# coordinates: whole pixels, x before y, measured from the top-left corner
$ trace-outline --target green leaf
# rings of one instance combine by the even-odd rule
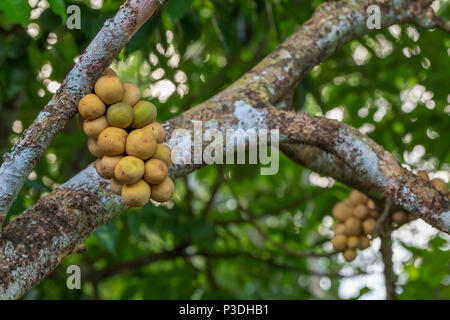
[[[55,14],[59,15],[62,19],[65,24],[67,16],[66,13],[66,9],[64,0],[48,0],[50,7]]]
[[[193,1],[194,0],[178,0],[176,1],[169,1],[165,6],[166,9],[168,14],[172,20],[175,20],[180,18],[184,16],[187,12],[191,5]]]
[[[30,14],[31,8],[28,3],[28,1],[18,0],[2,0],[0,3],[0,10],[5,12],[7,16],[12,22],[16,23],[20,23],[22,26],[26,27],[29,21]]]

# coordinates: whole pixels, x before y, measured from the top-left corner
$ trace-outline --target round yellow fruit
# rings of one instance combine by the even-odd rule
[[[443,194],[446,195],[448,194],[448,187],[446,182],[439,178],[435,178],[431,180],[431,184],[439,191]]]
[[[360,237],[358,236],[349,236],[347,240],[347,247],[351,249],[355,249],[359,247],[360,243]]]
[[[356,236],[360,234],[361,232],[361,221],[353,217],[349,217],[345,222],[345,234],[349,236]]]
[[[99,158],[103,156],[103,153],[96,140],[92,138],[89,138],[88,141],[88,149],[92,155]]]
[[[362,250],[367,249],[370,245],[370,240],[366,237],[368,236],[362,235],[364,236],[360,236],[359,243],[359,249]]]
[[[369,199],[366,195],[362,193],[357,190],[352,190],[349,196],[349,201],[353,203],[354,206],[356,206],[360,204],[366,204]]]
[[[347,238],[346,236],[341,234],[336,234],[331,240],[331,242],[335,251],[339,251],[340,252],[344,251],[347,245]]]
[[[123,157],[122,155],[118,155],[116,156],[105,156],[100,159],[100,166],[101,170],[106,178],[109,179],[113,178],[114,174],[114,169],[117,164]]]
[[[116,72],[111,68],[109,67],[105,69],[103,73],[103,75],[110,75],[117,76]]]
[[[147,130],[137,129],[130,132],[127,138],[126,143],[126,153],[129,155],[134,156],[143,160],[150,158],[154,153],[156,149],[157,144],[155,139],[152,133]]]
[[[107,128],[109,126],[108,123],[106,116],[102,116],[98,118],[93,120],[84,120],[83,125],[83,130],[87,136],[91,137],[92,138],[97,139],[100,132]]]
[[[150,102],[146,101],[141,101],[137,103],[136,103],[133,108],[133,121],[131,125],[132,128],[141,128],[152,122],[156,120],[157,115],[157,111],[155,106]]]
[[[174,191],[174,184],[170,177],[166,177],[162,182],[158,184],[152,185],[152,190],[151,199],[158,202],[165,202],[169,200],[170,200],[173,195]]]
[[[158,184],[160,183],[167,177],[168,173],[168,169],[166,165],[162,160],[156,159],[150,159],[145,162],[145,168],[144,179],[149,183],[154,184]]]
[[[171,151],[169,147],[164,144],[160,143],[158,143],[156,147],[156,149],[152,156],[152,158],[162,160],[168,167],[170,166],[172,162],[171,155]]]
[[[143,128],[143,129],[151,131],[155,137],[157,143],[163,143],[165,139],[166,134],[164,129],[161,124],[157,122],[153,122],[144,127]]]
[[[101,159],[99,159],[97,160],[96,160],[95,164],[95,168],[99,176],[105,179],[107,179],[107,178],[103,173],[101,169],[100,162],[98,161]]]
[[[123,200],[128,206],[133,207],[141,207],[148,203],[150,199],[151,192],[151,188],[149,184],[143,180],[139,180],[139,181],[133,184],[129,184],[123,185],[121,195]]]
[[[349,218],[352,214],[352,208],[343,202],[338,202],[333,208],[332,213],[335,218],[341,221],[344,221]]]
[[[125,151],[126,141],[128,134],[124,129],[113,127],[108,127],[100,133],[97,142],[103,154],[110,156],[123,154]]]
[[[372,234],[374,231],[376,224],[376,220],[372,218],[371,218],[364,220],[362,224],[364,233],[367,234]]]
[[[95,94],[106,104],[110,105],[117,102],[121,101],[123,94],[124,90],[122,82],[118,76],[114,75],[104,75],[98,79],[94,86]]]
[[[429,178],[429,177],[426,171],[419,171],[418,170],[417,175],[426,181],[430,181]]]
[[[344,234],[345,232],[345,227],[344,223],[338,223],[334,228],[334,233],[335,235],[340,234]]]
[[[369,214],[368,206],[360,204],[355,207],[353,211],[353,216],[361,220],[365,219]]]
[[[105,113],[106,109],[105,105],[99,97],[94,94],[89,94],[80,99],[78,106],[78,110],[81,115],[84,119],[91,120],[101,117]]]
[[[352,249],[346,249],[343,253],[344,259],[348,262],[349,262],[353,261],[356,257],[357,253],[356,254],[356,250]]]
[[[145,169],[144,163],[141,159],[131,156],[126,156],[119,160],[119,161],[115,167],[114,172],[114,177],[119,183],[124,184],[133,184],[140,180],[143,177]]]
[[[119,102],[112,105],[108,108],[106,117],[107,117],[108,122],[111,126],[125,129],[132,123],[133,119],[133,110],[131,106],[124,102]]]
[[[111,192],[117,195],[121,196],[122,189],[123,185],[118,182],[118,181],[113,178],[110,180],[110,184]]]
[[[371,210],[376,210],[376,206],[374,201],[370,199],[369,199],[367,203],[367,207]]]
[[[122,101],[128,104],[132,107],[140,100],[141,96],[140,91],[137,85],[133,83],[129,82],[126,82],[123,84],[124,88],[124,92],[123,96]]]

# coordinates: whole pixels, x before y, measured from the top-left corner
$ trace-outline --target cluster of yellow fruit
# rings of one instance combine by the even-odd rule
[[[169,201],[174,192],[174,184],[168,175],[168,168],[171,163],[171,151],[164,143],[166,132],[159,122],[155,122],[157,115],[156,107],[151,103],[141,99],[140,91],[136,84],[128,82],[122,82],[112,69],[108,68],[95,84],[95,94],[88,94],[79,101],[78,108],[81,118],[83,131],[89,136],[88,149],[95,156],[99,158],[96,162],[97,173],[102,177],[110,180],[111,192],[121,196],[126,204],[133,207],[140,207],[152,200],[159,202]]]
[[[357,254],[357,249],[363,250],[369,247],[376,224],[378,213],[376,206],[373,200],[357,190],[352,190],[348,198],[341,202],[336,203],[332,212],[334,217],[339,221],[334,228],[334,234],[331,241],[334,249],[339,252],[342,252],[346,261],[351,261],[355,259]],[[395,207],[390,211],[392,223],[397,227],[418,218],[413,214],[408,212],[399,207]],[[447,184],[441,179],[435,178],[430,181],[428,174],[424,171],[420,171],[416,174],[423,179],[430,182],[436,189],[445,195],[448,195],[449,191]]]
[[[334,235],[331,241],[334,249],[337,251],[342,252],[344,257],[347,261],[351,261],[355,259],[357,253],[356,249],[364,250],[370,246],[370,237],[375,229],[378,213],[374,202],[362,193],[353,189],[348,198],[341,202],[338,202],[334,207],[332,212],[334,217],[339,220],[334,229]]]

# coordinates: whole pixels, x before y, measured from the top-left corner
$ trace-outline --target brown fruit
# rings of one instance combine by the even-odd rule
[[[103,75],[110,75],[117,76],[116,72],[111,68],[109,67],[105,69],[103,73]]]
[[[104,75],[98,79],[94,86],[95,94],[105,103],[109,105],[121,101],[123,94],[124,90],[122,82],[118,76],[114,75]]]
[[[361,221],[353,217],[349,217],[345,222],[345,234],[349,236],[356,236],[360,234],[361,232]]]
[[[141,179],[137,182],[133,184],[127,184],[123,185],[121,194],[123,200],[128,206],[133,207],[141,207],[148,203],[150,199],[151,192],[151,188],[148,183]]]
[[[119,183],[124,184],[132,184],[136,183],[143,177],[145,169],[144,163],[141,159],[131,156],[126,156],[119,160],[119,161],[115,167],[114,172],[114,177]]]
[[[430,181],[429,178],[429,177],[426,171],[419,171],[418,170],[417,175],[426,181]]]
[[[344,223],[338,223],[334,228],[334,233],[335,235],[340,234],[344,234],[345,232],[345,228]]]
[[[374,218],[377,218],[378,214],[376,210],[369,210],[369,215]]]
[[[367,203],[367,207],[371,210],[376,210],[376,206],[374,201],[370,199],[369,199]]]
[[[408,220],[411,221],[417,220],[418,218],[417,216],[411,213],[408,213]]]
[[[443,194],[446,195],[448,194],[448,187],[446,182],[439,178],[435,178],[431,180],[431,184],[439,191]]]
[[[107,117],[108,123],[112,126],[125,129],[132,123],[133,117],[133,110],[131,106],[124,102],[117,102],[110,106],[107,111]]]
[[[356,257],[357,253],[356,254],[356,250],[352,249],[346,249],[343,253],[344,259],[348,262],[349,262],[353,261]]]
[[[96,140],[92,138],[89,138],[88,141],[88,149],[92,155],[99,158],[103,156],[102,150],[101,149],[98,144]]]
[[[165,132],[165,131],[161,124],[157,122],[153,122],[144,127],[143,128],[143,129],[148,130],[150,130],[153,134],[158,144],[164,142],[166,133]]]
[[[367,234],[372,234],[375,228],[376,224],[376,220],[372,218],[371,218],[364,220],[362,224],[364,233]]]
[[[131,125],[132,128],[141,128],[152,122],[156,120],[157,114],[157,110],[155,106],[150,102],[146,101],[143,100],[135,104],[133,108],[133,121]]]
[[[141,96],[140,91],[137,85],[131,82],[126,82],[124,83],[123,84],[124,88],[124,92],[123,96],[122,101],[126,103],[132,107],[140,100]]]
[[[170,177],[167,177],[159,184],[152,185],[152,188],[151,199],[158,202],[165,202],[169,200],[170,200],[173,195],[174,191],[174,184]]]
[[[347,238],[346,236],[341,234],[336,234],[331,240],[331,242],[335,251],[337,251],[341,252],[345,250],[347,243]]]
[[[361,250],[368,249],[366,248],[370,247],[370,240],[366,237],[368,236],[362,235],[364,236],[360,236],[359,243],[359,249]]]
[[[113,178],[110,180],[110,184],[111,192],[117,195],[121,196],[122,189],[123,185],[118,182],[118,181]]]
[[[94,94],[89,94],[80,99],[78,106],[78,110],[81,115],[84,119],[91,120],[101,117],[105,113],[106,109],[105,105],[99,97]]]
[[[355,249],[359,247],[360,245],[360,237],[358,236],[349,236],[347,240],[347,247],[351,249]]]
[[[106,178],[109,179],[113,178],[114,174],[114,170],[117,163],[123,158],[122,154],[117,156],[105,156],[100,159],[100,166],[101,170]]]
[[[97,142],[100,148],[104,155],[110,156],[123,154],[125,151],[126,141],[128,134],[124,129],[113,127],[108,127],[100,133]]]
[[[341,221],[345,221],[346,220],[351,216],[352,212],[352,208],[343,202],[338,202],[333,208],[332,213],[335,218]]]
[[[357,190],[352,190],[349,196],[350,203],[351,201],[355,207],[356,206],[360,204],[366,204],[369,199],[366,195],[362,193]]]
[[[83,125],[83,130],[87,136],[91,137],[92,138],[97,139],[100,132],[107,128],[109,126],[107,121],[106,116],[102,116],[98,118],[93,120],[84,120]]]
[[[149,183],[154,184],[158,184],[160,183],[167,177],[168,173],[168,169],[166,165],[162,160],[156,159],[148,159],[145,164],[145,168],[144,179]]]
[[[149,130],[137,129],[130,132],[127,138],[126,143],[126,153],[129,155],[134,156],[143,160],[150,158],[154,153],[156,149],[157,144],[155,139],[152,133]]]
[[[369,212],[368,207],[365,205],[361,205],[361,204],[357,206],[356,206],[353,211],[353,216],[361,220],[365,219],[368,216]]]
[[[171,151],[169,147],[164,144],[160,143],[158,145],[157,143],[156,149],[153,155],[152,154],[152,158],[159,159],[161,160],[169,167],[172,162],[171,155]]]
[[[408,217],[406,212],[402,210],[399,210],[392,213],[392,221],[397,224],[403,224],[407,222],[408,222]]]
[[[107,179],[107,178],[103,173],[101,169],[100,163],[100,159],[96,160],[95,164],[95,168],[99,176],[105,179]]]

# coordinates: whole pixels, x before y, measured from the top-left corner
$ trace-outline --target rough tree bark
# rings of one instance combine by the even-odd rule
[[[429,6],[429,0],[409,0],[395,1],[364,0],[356,2],[352,1],[328,2],[319,7],[311,19],[254,68],[225,90],[209,100],[162,124],[168,132],[166,143],[171,147],[184,142],[172,135],[173,130],[183,128],[193,133],[193,120],[202,120],[205,127],[217,129],[224,132],[228,129],[279,129],[281,134],[281,149],[297,162],[318,172],[335,178],[351,186],[364,186],[363,190],[391,197],[393,202],[412,212],[442,231],[449,233],[450,223],[449,200],[427,183],[402,167],[391,154],[355,129],[339,122],[274,108],[285,98],[294,83],[316,65],[328,58],[341,47],[350,41],[369,33],[366,27],[366,8],[373,4],[379,5],[382,11],[382,27],[403,23],[413,23],[429,28],[448,25],[435,17]],[[5,228],[0,239],[0,298],[11,299],[20,297],[41,280],[67,256],[78,250],[88,236],[96,229],[127,209],[119,197],[110,193],[107,181],[97,176],[94,168],[90,166],[31,207]],[[23,181],[59,129],[50,129],[45,126],[54,121],[62,127],[67,119],[75,114],[77,99],[90,90],[96,78],[107,64],[108,57],[95,71],[91,70],[88,85],[77,79],[77,98],[61,97],[60,109],[56,110],[52,102],[44,110],[13,151],[13,156],[7,157],[5,169],[0,169],[0,177],[14,167],[17,160],[24,160],[30,162],[21,167],[18,176],[10,175],[9,188],[0,189],[0,203],[5,209],[15,196]],[[175,178],[183,176],[207,164],[175,164],[170,167],[170,177]],[[35,142],[41,138],[32,138],[38,128],[45,131],[43,145],[27,144],[28,138]],[[124,23],[125,4],[118,19]],[[138,5],[143,1],[129,1]]]

